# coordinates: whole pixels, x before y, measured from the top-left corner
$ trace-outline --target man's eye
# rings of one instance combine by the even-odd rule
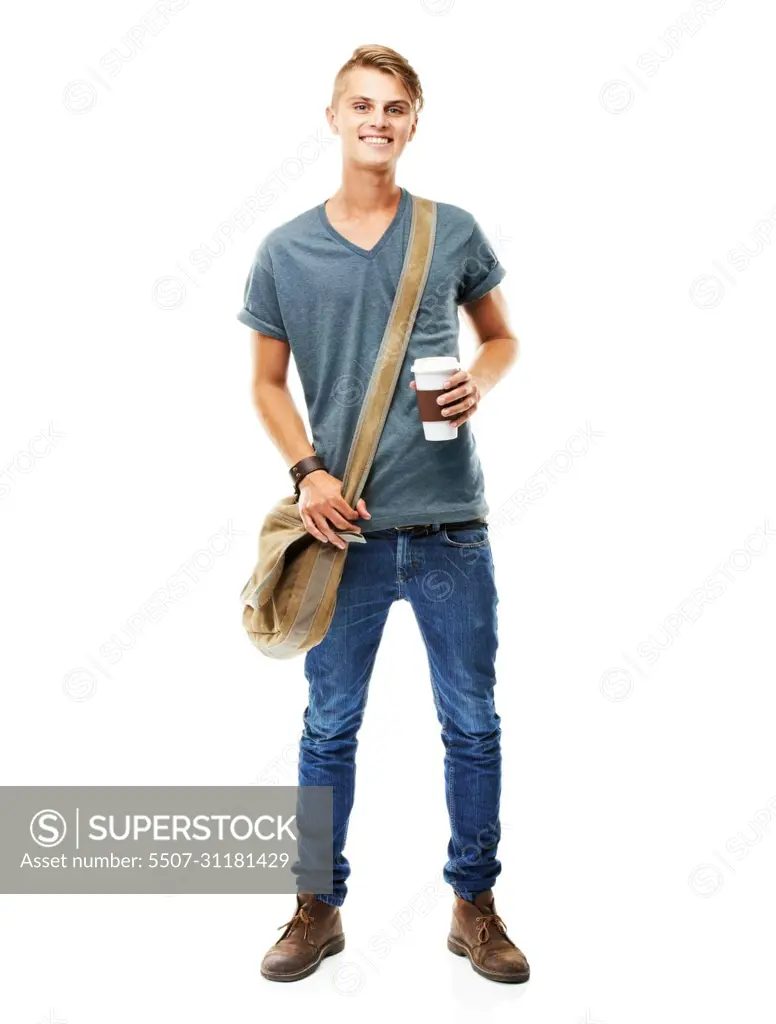
[[[395,107],[387,108],[394,112],[398,115],[401,115],[402,111],[401,108]],[[354,109],[358,109],[362,107],[366,107],[367,105],[363,103],[359,103],[354,105]]]

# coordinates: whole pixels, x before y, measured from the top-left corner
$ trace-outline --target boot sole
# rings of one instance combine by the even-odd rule
[[[523,974],[504,975],[488,971],[476,964],[472,958],[468,947],[451,936],[448,936],[447,943],[447,948],[456,955],[462,957],[467,957],[474,971],[487,979],[499,982],[516,984],[523,983],[529,980],[530,976],[530,969]]]
[[[300,980],[312,974],[320,965],[323,959],[343,951],[345,947],[345,940],[344,935],[331,940],[322,947],[317,958],[305,967],[298,971],[290,973],[278,973],[270,972],[260,969],[260,973],[265,979],[278,982],[291,982]]]

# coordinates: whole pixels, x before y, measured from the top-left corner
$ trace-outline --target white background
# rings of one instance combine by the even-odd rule
[[[0,903],[3,1021],[109,1024],[267,1020],[312,1013],[326,1020],[394,1019],[417,1011],[460,1022],[492,1011],[539,1024],[772,1021],[776,831],[772,627],[776,556],[773,374],[776,207],[773,130],[773,12],[766,2],[675,1],[530,4],[465,0],[264,4],[188,2],[133,45],[150,5],[80,1],[18,7],[5,22],[5,205],[3,371],[0,379],[3,675],[3,784],[293,785],[306,691],[301,660],[276,664],[255,651],[242,629],[239,593],[254,564],[260,518],[290,484],[250,402],[250,331],[236,320],[251,259],[268,230],[329,197],[339,185],[340,152],[323,116],[336,71],[359,44],[378,42],[400,50],[419,72],[427,103],[396,179],[415,194],[464,206],[482,223],[508,272],[502,286],[523,355],[472,420],[486,478],[500,606],[497,705],[502,721],[504,766],[498,909],[533,968],[523,987],[490,983],[445,949],[453,895],[441,879],[448,839],[440,736],[421,639],[408,604],[394,605],[375,669],[358,754],[357,796],[346,851],[353,869],[343,916],[348,946],[302,983],[278,986],[259,977],[259,960],[293,912],[294,896],[3,896]],[[155,622],[142,607],[225,528],[233,540]],[[118,635],[132,644],[117,660],[100,653]],[[275,199],[253,217],[250,198],[263,188]],[[471,360],[475,343],[462,327],[462,357]]]

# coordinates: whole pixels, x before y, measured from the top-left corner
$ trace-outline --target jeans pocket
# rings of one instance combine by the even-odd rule
[[[488,523],[483,523],[449,530],[445,525],[440,531],[440,537],[444,545],[451,547],[472,549],[486,546],[489,542]]]

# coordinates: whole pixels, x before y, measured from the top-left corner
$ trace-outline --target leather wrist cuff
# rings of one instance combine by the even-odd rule
[[[299,484],[304,477],[315,470],[321,469],[327,470],[322,456],[314,455],[303,458],[290,468],[289,472],[294,483],[295,488],[295,492],[298,498],[300,493]]]

